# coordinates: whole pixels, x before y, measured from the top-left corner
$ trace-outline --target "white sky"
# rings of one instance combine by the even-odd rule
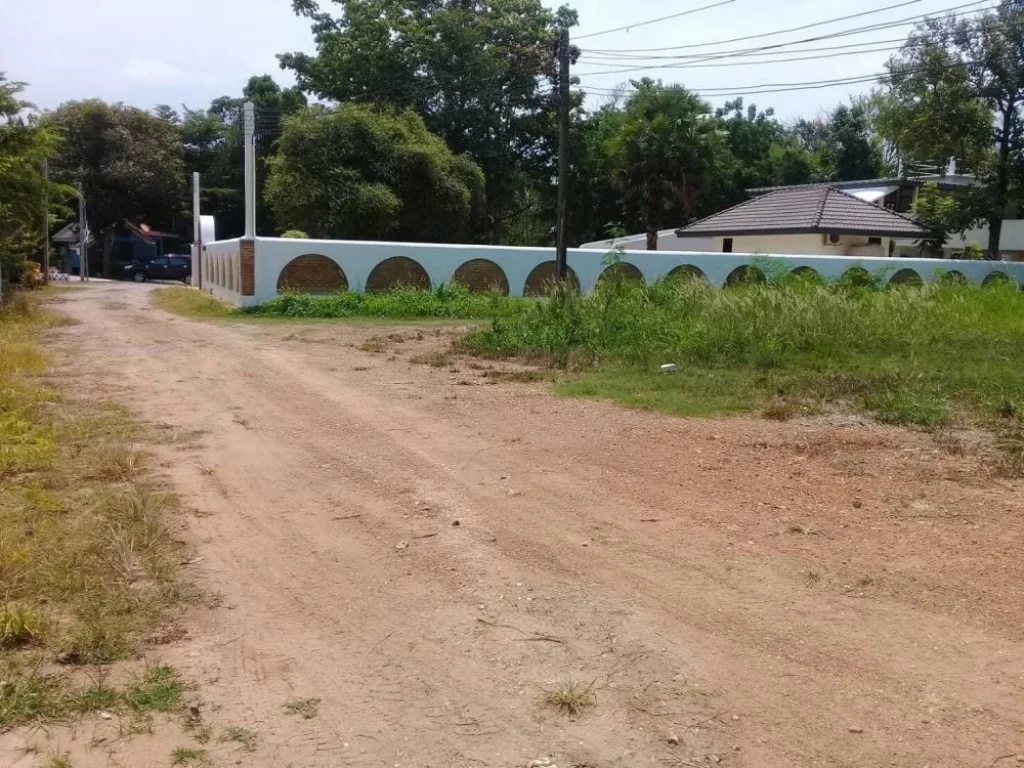
[[[289,0],[178,0],[170,6],[153,0],[0,0],[0,68],[9,78],[29,82],[27,98],[45,109],[66,100],[93,97],[150,108],[159,103],[204,107],[217,95],[238,95],[250,75],[270,73],[283,85],[292,82],[289,74],[278,69],[275,53],[313,49],[308,21],[293,15]],[[736,0],[722,7],[636,29],[579,40],[580,47],[610,49],[686,45],[768,32],[892,5],[901,0]],[[607,88],[646,74],[698,88],[728,87],[824,80],[881,72],[888,53],[876,52],[811,61],[701,69],[662,69],[623,74],[589,76],[583,73],[618,68],[614,65],[581,61],[576,68],[584,83]],[[582,24],[572,32],[574,37],[710,4],[715,0],[574,0]],[[854,93],[868,91],[870,84],[744,97],[762,107],[774,106],[780,118],[813,117]],[[719,46],[729,48],[772,44],[927,13],[963,4],[969,0],[920,0],[902,8],[787,35]],[[835,40],[836,45],[902,38],[910,25]],[[825,40],[802,47],[829,46]],[[716,105],[725,97],[708,97]],[[695,52],[715,51],[713,46]]]

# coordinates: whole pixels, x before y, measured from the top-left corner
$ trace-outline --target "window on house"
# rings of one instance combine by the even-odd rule
[[[727,253],[733,252],[733,238],[724,238],[723,243],[722,252]]]
[[[868,245],[881,245],[882,241],[881,237],[868,237]]]

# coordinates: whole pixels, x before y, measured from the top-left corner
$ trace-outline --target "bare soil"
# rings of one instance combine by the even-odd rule
[[[200,322],[170,316],[150,305],[147,285],[98,284],[69,293],[61,308],[82,323],[53,333],[58,367],[83,392],[118,400],[174,436],[159,449],[164,470],[191,510],[182,533],[195,552],[188,569],[211,598],[182,618],[188,637],[152,648],[152,659],[173,664],[195,683],[214,766],[601,766],[908,766],[1001,768],[1024,761],[1024,673],[1024,484],[992,478],[975,456],[950,453],[931,435],[846,419],[780,423],[753,418],[679,419],[594,401],[555,398],[549,384],[493,374],[490,362],[461,359],[448,366],[409,363],[443,350],[454,332],[445,328],[332,323]],[[45,755],[70,751],[72,766],[168,766],[173,747],[195,745],[177,722],[159,724],[154,733],[125,735],[116,723],[90,719],[74,728],[0,736],[0,765],[37,766]],[[594,702],[574,719],[546,704],[544,691],[568,680],[589,686]],[[231,725],[257,733],[255,752],[216,737]],[[285,706],[301,699],[320,699],[307,719]]]

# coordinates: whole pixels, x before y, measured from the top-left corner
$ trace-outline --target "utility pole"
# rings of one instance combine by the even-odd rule
[[[256,231],[255,151],[255,112],[253,102],[246,101],[243,106],[244,161],[245,239],[254,239]]]
[[[193,172],[193,246],[192,285],[202,288],[202,238],[200,192],[200,176],[199,172]]]
[[[80,262],[80,282],[84,282],[88,280],[88,233],[86,203],[82,189],[82,185],[78,183],[79,199],[79,240]]]
[[[42,280],[44,285],[49,285],[50,257],[49,213],[48,198],[49,187],[48,164],[48,159],[43,159],[44,194],[43,219],[44,241],[44,245],[42,271]]]
[[[569,29],[560,30],[558,42],[559,82],[559,151],[558,174],[556,236],[556,278],[561,281],[567,279],[567,220],[569,123],[570,97],[570,46]]]

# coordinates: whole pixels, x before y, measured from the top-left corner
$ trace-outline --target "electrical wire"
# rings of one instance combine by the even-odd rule
[[[653,52],[702,48],[781,35],[891,10],[922,1],[920,0],[906,0],[905,2],[873,10],[775,31],[708,42],[674,46],[627,49],[591,49],[591,53],[634,53]],[[990,2],[992,0],[976,0],[972,2],[892,21],[880,23],[815,37],[766,46],[765,49],[846,36],[866,31],[902,26],[917,20],[922,20],[938,14],[960,11]],[[708,55],[727,54],[733,52],[708,52]]]
[[[669,87],[661,89],[667,91],[676,91],[683,90],[715,98],[767,94],[819,89],[870,82],[884,82],[893,78],[894,74],[882,72],[827,80],[790,83],[767,83],[744,86],[733,86],[710,88],[686,87]],[[629,95],[636,93],[639,89],[607,88],[591,86],[581,83],[580,88],[585,93],[594,92],[607,95]],[[903,75],[916,70],[908,70],[898,74]]]
[[[647,20],[616,28],[574,37],[578,40],[623,31],[628,31],[634,28],[691,15],[703,11],[709,10],[735,2],[735,0],[720,0],[719,2],[653,19]],[[922,0],[908,0],[911,2],[919,2]]]

